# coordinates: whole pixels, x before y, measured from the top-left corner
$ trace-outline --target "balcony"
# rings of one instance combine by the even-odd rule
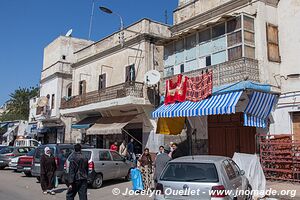
[[[255,82],[260,82],[259,72],[258,61],[254,59],[246,58],[241,58],[241,59],[230,61],[215,65],[183,73],[185,75],[189,77],[192,77],[198,75],[203,71],[209,70],[213,69],[213,85],[216,86],[222,85],[230,83],[234,83],[240,81],[247,80]],[[165,77],[163,82],[163,86],[165,84],[165,80],[171,78],[169,77]]]
[[[105,89],[89,92],[82,95],[73,96],[68,99],[63,98],[61,102],[61,109],[64,109],[73,108],[90,104],[95,103],[106,101],[114,99],[121,98],[129,96],[140,98],[144,98],[144,90],[143,83],[137,82],[127,82],[129,83],[124,83],[105,88]]]

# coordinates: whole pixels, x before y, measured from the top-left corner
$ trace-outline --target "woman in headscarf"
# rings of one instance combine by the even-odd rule
[[[143,182],[144,186],[144,190],[146,190],[151,189],[152,183],[152,164],[153,164],[151,156],[149,153],[149,149],[145,147],[144,152],[141,157],[140,157],[138,161],[139,161],[138,165],[139,165],[142,175]]]
[[[45,146],[44,153],[41,157],[40,166],[40,179],[41,187],[43,191],[44,194],[51,193],[49,194],[55,195],[55,192],[53,191],[54,185],[55,172],[57,168],[54,156],[53,156],[50,148]]]

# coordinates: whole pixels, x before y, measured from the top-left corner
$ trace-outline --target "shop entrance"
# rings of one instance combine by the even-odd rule
[[[256,127],[243,127],[243,113],[236,113],[238,114],[208,116],[208,129],[209,151],[209,155],[218,155],[232,157],[234,152],[254,154],[255,152],[255,141]]]

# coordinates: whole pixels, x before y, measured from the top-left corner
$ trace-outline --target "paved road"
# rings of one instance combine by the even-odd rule
[[[60,185],[56,190],[57,194],[55,196],[47,195],[43,195],[39,183],[37,183],[35,178],[31,178],[27,177],[20,173],[15,173],[10,170],[0,170],[0,200],[61,200],[65,199],[66,191],[66,185]],[[127,188],[131,188],[131,182],[126,182],[122,180],[116,180],[110,181],[105,182],[102,188],[98,189],[88,189],[88,200],[122,200],[126,199],[135,200],[150,200],[151,198],[144,196],[117,195],[113,195],[111,191],[115,188],[119,188],[121,192],[125,192]]]

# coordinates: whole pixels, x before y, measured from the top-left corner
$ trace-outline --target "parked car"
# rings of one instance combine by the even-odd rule
[[[103,181],[108,180],[120,178],[124,178],[128,180],[130,176],[130,170],[136,165],[132,162],[125,159],[127,158],[121,156],[118,152],[107,149],[83,149],[82,152],[84,156],[88,159],[89,165],[88,163],[89,170],[88,179],[88,183],[92,188],[96,189],[102,187]],[[66,162],[64,168],[64,179],[67,180],[69,171],[69,157]]]
[[[157,190],[161,191],[161,194],[155,196],[155,200],[175,199],[190,200],[194,199],[217,200],[253,199],[251,196],[234,197],[233,193],[227,196],[219,191],[231,190],[234,192],[238,189],[241,190],[252,190],[248,180],[244,175],[245,172],[239,168],[235,162],[230,158],[219,156],[184,156],[170,161],[165,167],[158,181],[156,188]],[[175,193],[172,194],[168,191],[183,191],[189,189],[196,192],[198,188],[201,192],[197,195],[193,195],[189,194],[179,195]],[[216,192],[213,195],[212,192]],[[216,191],[218,191],[218,195]]]
[[[16,139],[14,142],[14,146],[27,146],[36,147],[40,146],[40,145],[39,141],[38,141],[34,139],[25,139],[21,138],[23,139]]]
[[[74,145],[72,144],[49,144],[45,145],[42,145],[37,148],[35,153],[33,157],[33,162],[32,166],[31,171],[32,176],[37,177],[38,180],[40,180],[40,159],[43,154],[44,154],[44,150],[46,146],[49,147],[53,154],[53,155],[55,158],[57,166],[56,176],[61,180],[63,173],[64,168],[64,164],[67,159],[69,156],[74,150]],[[92,147],[86,146],[83,147],[87,148],[91,148]]]
[[[32,165],[33,157],[35,153],[36,149],[31,150],[30,152],[23,156],[20,156],[18,160],[17,167],[17,171],[19,172],[23,172],[26,176],[30,177],[31,175],[31,169]]]
[[[0,169],[4,169],[5,167],[9,167],[9,164],[11,168],[14,169],[14,163],[11,163],[11,161],[15,162],[16,158],[15,160],[14,158],[24,155],[32,150],[35,147],[12,147],[10,146],[5,148],[1,150],[0,151]]]
[[[3,150],[1,149],[8,147],[5,145],[0,145],[0,150]]]

